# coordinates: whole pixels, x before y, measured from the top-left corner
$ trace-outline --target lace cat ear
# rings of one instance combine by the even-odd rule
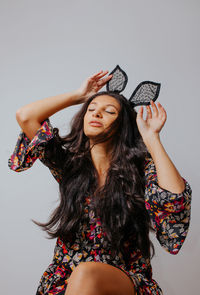
[[[128,77],[126,73],[117,65],[114,69],[109,75],[113,75],[111,79],[106,83],[106,88],[108,92],[117,92],[119,93],[124,90],[126,86],[128,81]]]
[[[159,83],[154,82],[150,81],[143,81],[138,85],[129,99],[130,105],[133,107],[140,105],[150,105],[151,100],[155,101],[158,97],[160,90],[161,84]],[[114,69],[109,75],[113,75],[111,79],[106,83],[106,88],[108,92],[115,92],[119,93],[123,91],[124,90],[126,86],[128,81],[128,77],[126,73],[121,69],[119,65],[117,65]]]
[[[138,85],[129,99],[129,101],[133,108],[134,107],[140,105],[150,105],[150,100],[151,100],[155,101],[158,97],[160,90],[161,83],[158,83],[150,81],[143,81]]]

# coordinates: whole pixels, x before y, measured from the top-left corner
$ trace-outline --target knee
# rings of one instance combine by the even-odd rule
[[[80,262],[80,263],[74,270],[71,275],[71,277],[73,276],[75,278],[79,281],[85,281],[92,280],[94,275],[94,270],[93,263],[89,262],[91,263],[84,262]]]
[[[79,290],[85,294],[94,294],[98,295],[103,293],[100,293],[100,289],[98,287],[98,282],[96,274],[95,268],[92,262],[89,263],[85,262],[81,262],[73,271],[69,279],[69,284],[74,288],[77,290]],[[87,289],[87,293],[86,291]]]

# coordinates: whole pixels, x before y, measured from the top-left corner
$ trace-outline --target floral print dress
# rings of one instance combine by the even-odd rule
[[[156,295],[163,295],[162,289],[152,276],[152,269],[150,260],[143,257],[139,249],[130,254],[130,261],[126,265],[120,253],[111,258],[110,246],[108,242],[105,238],[106,235],[101,226],[101,221],[95,216],[93,211],[90,206],[91,196],[85,196],[84,203],[84,216],[81,223],[79,232],[76,233],[76,241],[72,244],[68,243],[64,244],[60,237],[57,238],[54,250],[53,259],[42,275],[35,295],[64,295],[70,275],[77,265],[81,262],[91,261],[105,263],[115,266],[128,275],[134,285],[137,295],[149,294]],[[155,167],[152,158],[146,158],[145,167],[145,192],[144,196],[146,209],[149,214],[156,233],[156,237],[162,247],[168,252],[172,254],[177,254],[181,248],[184,242],[188,232],[191,213],[191,204],[192,190],[188,182],[183,178],[186,187],[182,193],[173,193],[160,187],[157,182],[157,176]],[[50,162],[45,153],[45,147],[49,141],[54,139],[53,130],[49,117],[42,122],[36,134],[31,141],[21,129],[14,151],[8,161],[9,168],[14,171],[19,172],[29,169],[34,163],[38,159],[51,170],[50,171],[59,184],[61,180],[61,171],[57,168],[49,164]]]

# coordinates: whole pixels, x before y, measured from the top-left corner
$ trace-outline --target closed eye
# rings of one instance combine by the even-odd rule
[[[115,112],[113,112],[105,111],[111,114],[115,114]],[[93,111],[95,109],[88,109],[88,111]]]

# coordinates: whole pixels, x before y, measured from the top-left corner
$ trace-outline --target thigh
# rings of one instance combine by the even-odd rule
[[[72,290],[74,285],[77,293],[87,287],[88,291],[88,294],[93,293],[90,291],[95,290],[95,294],[104,295],[135,295],[135,291],[134,284],[130,277],[124,272],[118,268],[108,264],[100,262],[81,262],[74,270],[71,275],[69,279],[70,289]]]

